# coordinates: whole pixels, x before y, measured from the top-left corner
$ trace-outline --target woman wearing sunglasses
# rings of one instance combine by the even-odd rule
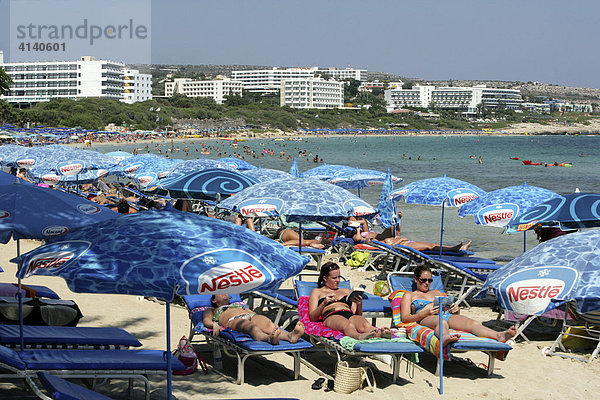
[[[433,281],[432,273],[429,267],[423,265],[416,268],[414,274],[414,279],[416,286],[416,291],[405,293],[402,298],[401,307],[402,322],[405,323],[415,322],[431,328],[435,330],[435,334],[439,339],[439,306],[434,307],[434,303],[435,297],[447,296],[439,290],[430,290],[430,286]],[[516,335],[517,329],[513,326],[504,331],[499,332],[484,326],[479,322],[465,316],[460,315],[460,308],[455,302],[450,306],[448,313],[442,314],[443,347],[459,340],[460,335],[455,333],[450,335],[449,328],[469,332],[477,336],[495,339],[501,342],[505,342]]]

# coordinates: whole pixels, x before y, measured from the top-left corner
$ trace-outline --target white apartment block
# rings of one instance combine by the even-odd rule
[[[337,80],[341,80],[349,78],[364,81],[367,79],[367,70],[363,70],[348,68],[344,69],[330,68],[319,68],[315,67],[307,68],[281,68],[275,67],[271,69],[253,70],[244,70],[232,71],[231,78],[243,82],[243,89],[251,92],[266,93],[274,93],[280,89],[280,84],[283,79],[303,79],[314,78],[321,73]]]
[[[210,80],[194,80],[187,78],[177,78],[170,82],[165,82],[165,96],[169,97],[176,93],[182,94],[191,97],[212,97],[217,104],[222,104],[226,100],[226,96],[231,95],[235,95],[242,96],[242,82],[233,79],[225,78]]]
[[[85,56],[76,61],[46,61],[5,63],[0,61],[0,65],[11,78],[13,82],[10,86],[10,92],[0,97],[10,103],[17,104],[30,104],[48,101],[54,98],[61,98],[76,99],[88,97],[97,97],[124,100],[125,84],[125,68],[124,64],[107,60],[97,60],[93,57]]]
[[[152,99],[152,74],[141,74],[138,70],[128,69],[124,69],[124,89],[122,101],[129,104],[140,102]]]
[[[280,105],[294,108],[309,109],[327,109],[340,108],[343,106],[344,94],[344,82],[339,82],[332,80],[326,80],[319,78],[299,78],[295,79],[286,79],[281,81],[280,86]]]
[[[489,108],[496,108],[503,107],[507,109],[518,110],[521,106],[522,98],[519,90],[507,89],[487,88],[486,86],[462,87],[444,87],[436,88],[435,86],[417,85],[410,89],[403,89],[399,87],[392,89],[386,90],[384,96],[387,103],[388,112],[406,107],[421,107],[425,108],[434,107],[440,109],[447,109],[461,111],[467,114],[475,114],[477,111],[477,106],[482,103]]]

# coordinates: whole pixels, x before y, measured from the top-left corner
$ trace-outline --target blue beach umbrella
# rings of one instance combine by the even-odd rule
[[[504,227],[517,218],[529,209],[545,201],[559,196],[558,194],[550,190],[534,186],[530,186],[525,183],[522,185],[503,188],[486,193],[467,203],[460,207],[459,212],[459,216],[474,215],[477,224],[499,227]],[[524,252],[526,249],[526,237],[524,233],[523,238]]]
[[[289,171],[289,174],[295,177],[301,177],[302,175],[299,170],[298,168],[297,161],[297,160],[294,156],[292,164]]]
[[[172,198],[195,199],[210,199],[215,200],[217,196],[228,197],[259,182],[258,180],[240,172],[218,168],[214,168],[192,172],[172,179],[166,178],[165,182],[161,182],[160,186],[169,192]]]
[[[24,146],[16,145],[6,145],[0,146],[0,165],[9,166],[13,165],[14,162],[25,154],[29,148]]]
[[[438,206],[442,206],[440,245],[440,254],[442,253],[443,235],[444,211],[446,203],[450,206],[454,207],[458,207],[476,198],[485,193],[485,191],[474,185],[458,179],[450,178],[445,175],[443,177],[423,179],[406,185],[391,192],[392,199],[398,200],[403,197],[406,203]]]
[[[297,178],[293,179],[283,179],[261,182],[242,191],[221,202],[218,207],[232,210],[246,216],[256,216],[260,217],[265,215],[253,214],[253,209],[270,210],[271,214],[284,215],[290,221],[325,221],[338,222],[351,216],[361,216],[370,217],[375,215],[377,211],[367,203],[346,190],[315,179],[307,178]]]
[[[166,172],[166,176],[186,174],[187,173],[199,171],[207,169],[220,168],[224,169],[235,170],[230,164],[222,162],[218,160],[198,159],[188,160],[177,164],[172,167]]]
[[[286,172],[273,169],[265,168],[259,168],[251,170],[242,171],[243,174],[251,177],[261,182],[272,180],[283,179],[294,179],[294,176]]]
[[[349,168],[340,170],[334,174],[328,181],[328,182],[346,189],[357,189],[360,198],[360,189],[377,184],[382,184],[386,178],[387,174],[382,172],[373,170],[356,168]],[[397,183],[403,180],[402,179],[392,175],[390,175],[393,183]]]
[[[114,167],[110,172],[121,176],[132,177],[137,174],[142,173],[154,172],[160,176],[164,176],[169,169],[182,162],[181,160],[170,159],[153,154],[140,154],[126,159],[120,162],[118,166]]]
[[[127,152],[121,151],[114,151],[112,152],[106,153],[106,156],[108,156],[112,157],[115,161],[116,162],[120,162],[126,159],[133,157],[133,154]]]
[[[393,190],[393,179],[389,169],[388,170],[382,188],[377,207],[379,213],[377,216],[377,222],[385,228],[396,227],[399,223],[397,213],[396,202],[392,199],[390,194]]]
[[[170,331],[170,303],[175,295],[206,294],[236,294],[260,289],[275,290],[288,278],[297,275],[309,260],[273,241],[241,226],[191,213],[157,210],[127,215],[114,220],[104,222],[69,233],[59,240],[38,248],[13,260],[18,264],[18,277],[25,277],[36,274],[61,276],[72,291],[84,293],[104,293],[154,296],[166,300],[167,332],[167,347],[165,355],[169,355]],[[167,380],[169,398],[171,394],[170,357],[167,357]]]
[[[526,315],[541,315],[569,301],[576,302],[576,309],[581,313],[600,312],[600,230],[595,229],[561,236],[540,244],[488,275],[486,282],[482,289],[492,288],[500,305],[503,309]]]
[[[600,227],[600,194],[590,193],[575,193],[567,195],[556,197],[528,210],[508,225],[507,233],[529,230],[538,227],[558,227],[562,230],[567,230],[596,227]]]
[[[217,160],[219,164],[223,164],[234,169],[239,171],[246,170],[252,170],[258,168],[253,165],[239,158],[233,157],[224,157],[226,158],[221,158]]]
[[[328,164],[324,164],[324,165],[307,170],[301,175],[305,178],[309,177],[318,179],[323,180],[327,180],[332,178],[335,173],[341,170],[352,169],[352,167],[342,165]]]

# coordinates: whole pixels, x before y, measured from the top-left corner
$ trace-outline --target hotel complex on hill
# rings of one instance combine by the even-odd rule
[[[490,88],[485,86],[463,87],[440,87],[420,85],[416,85],[411,89],[402,89],[401,87],[385,90],[384,94],[387,105],[388,112],[401,109],[407,107],[415,107],[444,109],[461,111],[465,114],[476,114],[478,105],[483,104],[489,108],[503,108],[513,110],[521,109],[522,98],[519,90]]]
[[[107,60],[97,60],[93,57],[85,56],[75,61],[47,61],[4,63],[2,52],[0,52],[0,65],[14,82],[10,85],[10,92],[0,97],[5,100],[16,105],[24,105],[48,101],[54,98],[76,99],[90,97],[110,98],[130,103],[152,99],[152,86],[150,74],[142,74],[135,70],[126,68],[124,64]]]

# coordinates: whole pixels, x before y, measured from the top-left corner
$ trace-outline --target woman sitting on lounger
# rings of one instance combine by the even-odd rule
[[[368,230],[367,220],[350,217],[348,226],[356,230],[352,237],[356,243],[364,242],[368,244],[373,239],[387,244],[391,246],[398,245],[403,245],[421,251],[429,250],[432,251],[439,251],[440,247],[438,243],[422,242],[412,241],[405,237],[401,236],[399,231],[395,232],[393,227],[384,229],[384,231],[380,233]],[[467,250],[473,242],[469,241],[466,245],[462,242],[454,246],[443,246],[443,251],[454,251]],[[402,214],[399,212],[398,214],[400,218]]]
[[[208,328],[213,329],[213,335],[218,336],[221,327],[228,328],[240,332],[248,334],[254,339],[260,341],[265,341],[275,345],[279,344],[279,340],[283,339],[293,343],[297,342],[304,332],[304,325],[299,321],[292,332],[287,332],[282,330],[269,319],[265,316],[254,313],[244,305],[240,303],[230,304],[230,297],[226,294],[220,294],[211,296],[212,307],[205,310],[203,317],[203,324]]]
[[[339,288],[340,276],[340,270],[338,264],[331,262],[327,262],[321,268],[318,283],[318,288],[313,289],[309,298],[309,317],[311,321],[317,321],[321,320],[325,326],[335,330],[341,331],[344,335],[352,337],[356,339],[363,339],[374,337],[391,336],[389,328],[380,329],[373,326],[362,316],[362,296],[356,296],[349,299],[350,290],[346,288]]]
[[[401,308],[402,322],[405,323],[415,322],[431,328],[435,330],[435,334],[439,339],[439,307],[432,307],[436,296],[446,296],[438,290],[429,290],[431,283],[433,282],[431,270],[426,266],[420,266],[415,269],[414,276],[417,290],[407,293],[402,297]],[[516,335],[516,328],[513,326],[507,330],[500,332],[491,329],[484,326],[479,322],[465,316],[460,315],[460,309],[458,305],[454,303],[449,307],[449,314],[443,315],[442,329],[443,335],[443,346],[459,340],[460,334],[449,334],[449,328],[470,332],[477,336],[495,339],[501,342],[505,342]]]

